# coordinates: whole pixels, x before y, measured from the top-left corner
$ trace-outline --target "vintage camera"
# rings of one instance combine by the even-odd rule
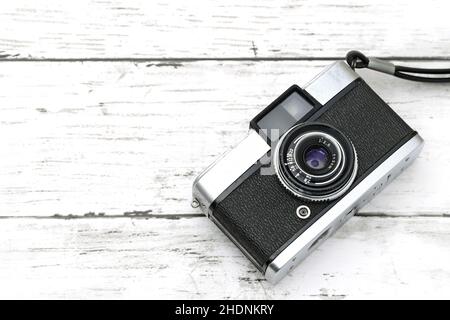
[[[212,221],[232,240],[266,277],[270,282],[275,283],[353,215],[410,164],[419,153],[423,144],[421,137],[402,120],[343,60],[329,66],[302,89],[296,85],[292,86],[251,121],[249,133],[245,139],[211,165],[196,178],[193,185],[193,200]]]

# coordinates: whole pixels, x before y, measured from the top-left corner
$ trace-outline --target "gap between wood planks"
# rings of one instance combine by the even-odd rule
[[[86,58],[32,58],[17,58],[13,55],[3,54],[5,55],[0,55],[0,62],[190,62],[213,61],[276,61],[332,61],[341,60],[345,58],[344,56],[323,57],[315,57],[311,56],[307,57],[227,57],[223,58],[217,57],[189,57],[169,58],[136,58],[128,57],[106,58],[84,57]],[[450,56],[423,56],[419,57],[393,56],[376,56],[380,59],[402,61],[428,61],[433,62],[446,61],[450,61]],[[369,56],[371,56],[369,52],[363,52]]]
[[[92,212],[80,215],[71,214],[63,215],[57,214],[50,216],[0,216],[0,220],[11,219],[39,219],[43,220],[54,219],[70,220],[75,219],[108,219],[112,218],[117,219],[117,218],[142,219],[163,219],[176,220],[188,218],[206,218],[204,214],[200,213],[174,214],[155,214],[147,213],[147,211],[134,211],[132,212],[127,212],[122,215],[111,215],[100,213],[94,213]],[[450,218],[450,213],[434,213],[436,212],[411,214],[407,216],[400,214],[390,214],[379,212],[364,212],[362,213],[358,213],[354,216],[364,218]]]

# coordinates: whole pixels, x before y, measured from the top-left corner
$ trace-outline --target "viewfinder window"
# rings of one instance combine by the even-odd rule
[[[257,122],[259,128],[267,130],[267,133],[270,139],[273,133],[271,129],[279,129],[279,136],[283,134],[298,121],[306,115],[310,111],[313,109],[313,105],[297,92],[293,92],[285,99],[271,110]]]

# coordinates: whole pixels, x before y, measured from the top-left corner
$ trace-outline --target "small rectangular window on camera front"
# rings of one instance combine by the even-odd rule
[[[261,119],[257,122],[259,129],[267,130],[267,134],[270,139],[273,135],[271,129],[278,129],[279,137],[283,134],[298,121],[306,115],[310,111],[313,109],[313,105],[298,93],[297,92],[293,92],[285,99],[269,112]]]

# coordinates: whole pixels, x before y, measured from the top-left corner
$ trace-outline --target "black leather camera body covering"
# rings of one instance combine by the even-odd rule
[[[357,155],[358,166],[355,180],[345,194],[331,201],[311,202],[295,196],[286,190],[275,174],[269,175],[261,175],[261,168],[267,165],[267,161],[258,161],[251,165],[213,199],[203,199],[202,188],[207,189],[207,184],[201,185],[202,174],[194,184],[194,197],[200,204],[204,212],[227,234],[266,277],[272,282],[278,281],[324,239],[328,237],[353,214],[373,197],[411,162],[419,154],[423,140],[372,89],[343,62],[339,62],[325,71],[304,90],[296,86],[292,87],[251,122],[250,131],[260,131],[259,120],[294,90],[301,90],[311,102],[312,108],[298,123],[319,122],[336,128],[349,138],[353,145]],[[349,79],[335,87],[331,97],[324,95],[322,90],[327,90],[329,81],[334,81],[343,72]],[[268,135],[260,134],[269,147],[261,159],[271,158],[273,151],[273,143]],[[295,211],[301,206],[308,206],[311,215],[306,219],[300,219]],[[315,98],[315,92],[319,97],[318,102]]]

